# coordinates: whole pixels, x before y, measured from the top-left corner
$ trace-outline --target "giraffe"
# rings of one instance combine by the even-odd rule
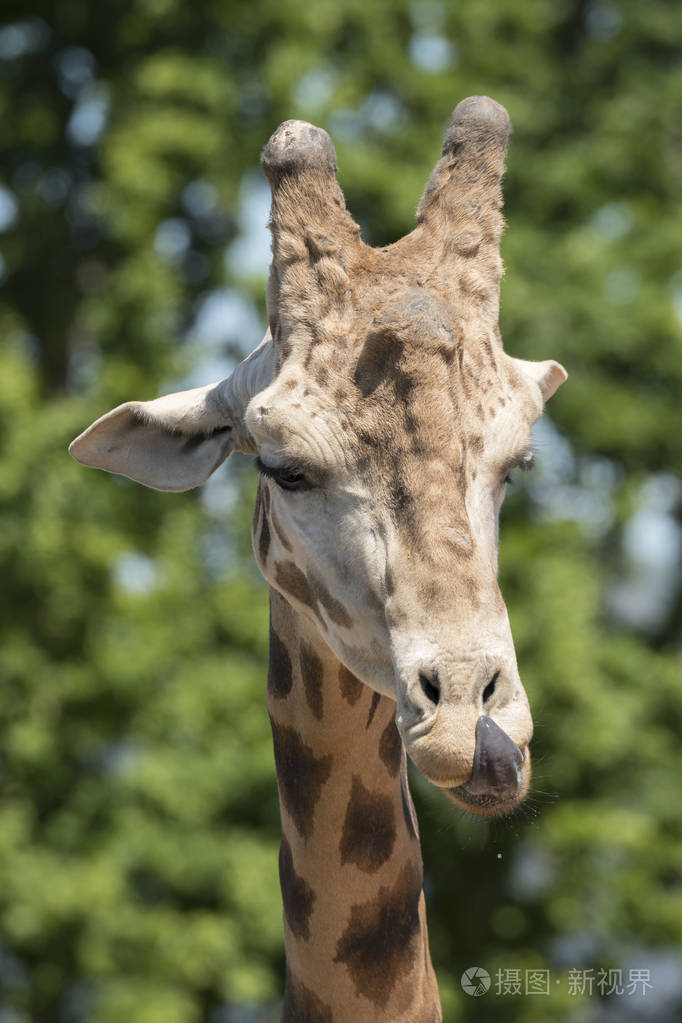
[[[418,826],[407,783],[406,757],[455,804],[475,814],[510,813],[524,797],[530,780],[531,715],[517,666],[508,618],[497,580],[498,518],[510,470],[532,468],[530,428],[567,374],[556,361],[527,362],[505,354],[498,326],[502,173],[511,124],[505,109],[487,96],[473,96],[457,104],[417,212],[415,230],[392,245],[375,249],[364,244],[337,182],[335,149],[326,132],[302,121],[286,121],[271,136],[260,161],[272,190],[273,259],[267,288],[268,330],[261,343],[225,381],[152,400],[121,405],[92,424],[69,448],[76,460],[162,490],[181,491],[200,485],[235,449],[255,454],[260,475],[253,524],[254,557],[270,587],[270,658],[267,687],[282,824],[279,862],[287,969],[282,1020],[300,1023],[432,1023],[443,1018],[428,944]]]

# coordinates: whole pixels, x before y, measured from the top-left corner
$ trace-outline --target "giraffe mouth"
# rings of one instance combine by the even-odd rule
[[[471,779],[463,784],[443,789],[447,797],[459,807],[474,815],[489,816],[504,816],[516,810],[528,792],[531,776],[531,761],[529,747],[517,748],[522,760],[514,764],[514,774],[510,771],[506,774],[507,782],[503,784],[493,784],[486,788],[475,780],[475,770]]]
[[[443,773],[443,764],[435,763],[424,755],[425,749],[410,748],[410,754],[417,766],[429,781],[444,792],[449,799],[462,809],[475,815],[492,816],[505,815],[516,809],[527,794],[531,775],[531,759],[527,741],[520,746],[489,715],[479,715],[475,730],[475,744],[468,770],[461,773]]]

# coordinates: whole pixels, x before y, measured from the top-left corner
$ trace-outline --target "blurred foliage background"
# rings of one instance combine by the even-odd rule
[[[433,0],[250,0],[104,0],[5,0],[0,35],[0,574],[0,1018],[3,1023],[253,1023],[277,1019],[283,964],[277,871],[278,815],[264,693],[268,596],[249,559],[248,531],[255,480],[251,462],[233,460],[201,492],[164,496],[71,463],[65,446],[89,421],[120,402],[219,378],[261,338],[269,198],[258,167],[259,151],[280,120],[298,116],[325,126],[335,138],[346,196],[368,242],[381,245],[407,232],[453,105],[469,93],[489,93],[508,107],[515,127],[508,162],[501,327],[510,354],[563,361],[570,375],[537,430],[538,469],[508,496],[502,523],[501,576],[536,722],[534,790],[523,812],[502,823],[470,820],[413,777],[422,826],[433,955],[441,982],[446,1021],[673,1021],[680,1013],[682,914],[680,587],[682,318],[682,6],[664,0],[499,0],[457,5]],[[462,994],[460,973],[473,964],[495,971],[551,969],[551,995]],[[568,970],[594,970],[593,995],[570,992]],[[622,969],[624,994],[597,989],[598,970]],[[628,970],[650,970],[647,995],[627,992]]]

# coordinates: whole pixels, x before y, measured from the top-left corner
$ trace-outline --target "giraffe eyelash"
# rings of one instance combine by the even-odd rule
[[[298,490],[309,489],[310,484],[303,473],[299,471],[296,467],[291,465],[277,466],[269,466],[258,457],[255,461],[256,466],[260,474],[272,480],[276,485],[282,489],[291,491]]]
[[[511,463],[507,472],[504,477],[504,484],[509,485],[513,485],[514,481],[511,475],[511,471],[516,468],[524,472],[529,472],[534,468],[535,462],[535,456],[533,451],[529,451]]]

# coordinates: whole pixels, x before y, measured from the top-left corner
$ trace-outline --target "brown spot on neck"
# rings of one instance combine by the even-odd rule
[[[271,722],[277,778],[281,801],[302,838],[307,838],[312,834],[315,808],[320,797],[322,788],[330,777],[333,758],[330,754],[317,758],[310,747],[305,744],[296,730],[288,726],[280,725],[271,716]]]
[[[315,995],[312,991],[299,981],[287,970],[282,1018],[281,1023],[334,1023],[331,1008]]]
[[[291,658],[286,647],[279,637],[271,623],[270,628],[270,635],[268,684],[268,692],[273,696],[279,699],[285,698],[291,691],[293,682]]]
[[[402,741],[394,720],[390,719],[387,724],[382,733],[379,744],[379,754],[390,775],[396,776],[400,768],[402,760]]]
[[[360,698],[365,688],[364,684],[359,680],[348,670],[344,664],[340,663],[339,668],[339,684],[341,693],[344,699],[353,707]]]
[[[312,647],[303,641],[300,645],[300,663],[301,673],[307,704],[317,720],[321,720],[323,716],[323,668],[322,661]]]
[[[382,792],[372,793],[366,788],[359,776],[353,775],[351,792],[344,822],[340,845],[341,864],[353,863],[361,870],[367,873],[372,873],[379,869],[390,857],[394,847],[396,835],[395,815],[392,798]]]
[[[302,877],[297,874],[294,865],[292,851],[286,837],[282,836],[279,857],[279,871],[284,913],[286,921],[293,935],[297,938],[306,940],[310,939],[310,929],[309,922],[316,896],[313,890]]]
[[[381,1008],[386,1005],[396,983],[401,976],[409,974],[415,953],[415,940],[420,930],[419,909],[422,879],[421,868],[415,863],[409,862],[402,868],[392,888],[380,887],[375,898],[367,902],[352,905],[348,925],[338,941],[335,960],[345,965],[354,984],[356,993]]]

